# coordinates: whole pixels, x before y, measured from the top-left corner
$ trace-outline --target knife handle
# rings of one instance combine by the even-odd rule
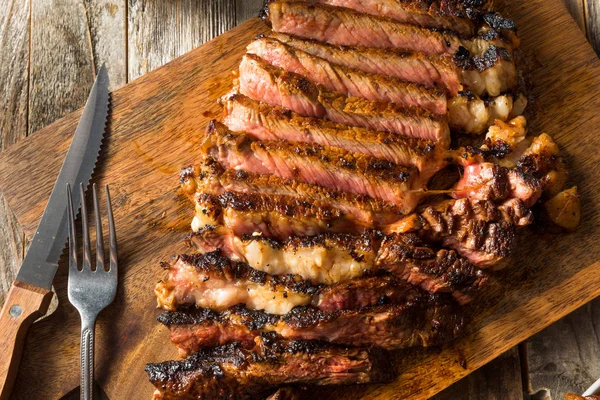
[[[46,313],[53,295],[52,291],[44,289],[21,282],[15,281],[12,285],[0,314],[0,361],[0,400],[5,400],[9,398],[17,372],[27,331],[34,321]]]

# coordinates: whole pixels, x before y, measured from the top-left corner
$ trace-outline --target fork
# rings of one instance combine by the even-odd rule
[[[81,212],[83,245],[82,266],[80,271],[78,264],[75,219],[70,185],[67,185],[69,237],[69,263],[68,296],[70,302],[79,311],[81,322],[80,377],[80,398],[84,400],[92,400],[94,377],[94,334],[96,319],[99,313],[113,301],[116,294],[118,265],[116,235],[108,185],[106,189],[108,223],[110,248],[109,255],[110,260],[109,269],[105,270],[105,258],[101,219],[96,188],[94,183],[93,188],[93,196],[96,231],[96,269],[92,269],[89,231],[84,187],[80,184],[81,200]]]

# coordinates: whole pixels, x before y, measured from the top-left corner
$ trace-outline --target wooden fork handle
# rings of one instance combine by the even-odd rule
[[[5,400],[9,398],[17,372],[27,331],[33,322],[46,313],[53,295],[52,291],[47,290],[21,282],[15,281],[11,287],[0,315],[0,400]]]

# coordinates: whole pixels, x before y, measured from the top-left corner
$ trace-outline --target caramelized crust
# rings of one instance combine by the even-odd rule
[[[378,159],[359,153],[352,153],[330,146],[322,146],[312,143],[296,143],[284,141],[253,141],[247,134],[230,132],[223,124],[215,122],[210,126],[202,146],[203,150],[227,168],[243,169],[261,174],[275,175],[285,179],[295,179],[311,184],[318,184],[335,190],[369,196],[393,204],[406,214],[415,208],[420,198],[419,194],[413,190],[422,188],[423,183],[419,180],[418,171],[414,168],[400,166],[388,161]]]
[[[236,306],[224,312],[217,313],[206,310],[194,310],[162,313],[157,320],[170,328],[171,340],[179,349],[181,354],[185,356],[205,347],[237,341],[246,345],[251,345],[256,337],[265,332],[271,332],[282,339],[326,341],[337,344],[357,346],[377,346],[388,350],[419,346],[436,346],[453,340],[462,330],[465,318],[449,297],[441,295],[426,295],[408,301],[402,304],[386,305],[364,308],[360,310],[339,310],[328,312],[309,307],[297,307],[284,316],[277,316]]]
[[[294,48],[273,38],[267,37],[261,37],[250,44],[247,48],[248,54],[254,54],[272,65],[303,76],[315,83],[322,86],[331,91],[335,91],[345,95],[359,97],[369,100],[378,100],[396,103],[408,106],[422,107],[436,114],[446,114],[446,99],[443,91],[404,81],[397,78],[379,74],[374,74],[332,63],[324,59]]]
[[[286,384],[301,384],[328,385],[359,384],[390,381],[394,374],[388,359],[380,350],[372,349],[368,350],[335,346],[309,341],[275,341],[266,336],[257,339],[255,344],[249,349],[242,347],[238,342],[207,350],[201,350],[184,360],[150,364],[146,368],[150,381],[156,388],[154,400],[195,399],[218,400],[241,400],[263,398],[278,386]]]
[[[309,117],[326,118],[334,122],[377,130],[388,131],[412,137],[447,142],[449,130],[445,116],[432,113],[422,108],[407,106],[380,100],[368,100],[357,97],[348,97],[338,92],[334,92],[314,84],[302,76],[271,65],[254,54],[246,54],[240,62],[238,84],[240,93],[259,101],[287,108],[303,116]]]

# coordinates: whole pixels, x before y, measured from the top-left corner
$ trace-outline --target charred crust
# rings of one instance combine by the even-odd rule
[[[195,168],[192,166],[187,166],[189,167],[182,168],[180,172],[179,179],[180,184],[182,184],[189,179],[194,177],[195,175]]]
[[[221,249],[219,249],[203,254],[180,255],[178,259],[186,264],[194,266],[199,273],[203,274],[206,278],[221,279],[228,281],[247,281],[270,287],[275,290],[281,287],[295,293],[308,294],[315,294],[319,289],[319,285],[312,285],[310,281],[304,280],[296,275],[270,275],[262,271],[257,270],[244,263],[232,261],[222,255]],[[176,268],[176,265],[172,265],[171,268]]]
[[[334,208],[317,202],[311,203],[301,198],[279,195],[273,195],[269,196],[265,195],[233,192],[228,191],[220,195],[218,199],[223,208],[230,208],[236,211],[243,212],[274,212],[291,217],[308,217],[315,218],[322,221],[329,221],[335,218],[341,218],[345,215],[339,210]]]
[[[469,50],[462,46],[459,46],[459,47],[453,57],[453,60],[455,64],[459,67],[463,69],[470,69],[472,64],[471,63],[471,55],[469,51]]]
[[[511,30],[517,33],[517,28],[515,24],[512,20],[504,18],[500,14],[493,12],[483,13],[482,17],[483,21],[487,24],[492,28],[496,30],[504,30],[502,29]]]
[[[510,61],[512,60],[510,53],[504,48],[498,47],[494,45],[490,45],[483,55],[477,55],[472,58],[472,61],[475,68],[481,72],[486,70],[494,66],[497,62],[501,60]]]
[[[270,3],[274,2],[272,1],[274,0],[265,0],[263,7],[259,10],[259,12],[258,17],[263,20],[266,25],[270,27],[272,27],[272,25],[270,19]]]

